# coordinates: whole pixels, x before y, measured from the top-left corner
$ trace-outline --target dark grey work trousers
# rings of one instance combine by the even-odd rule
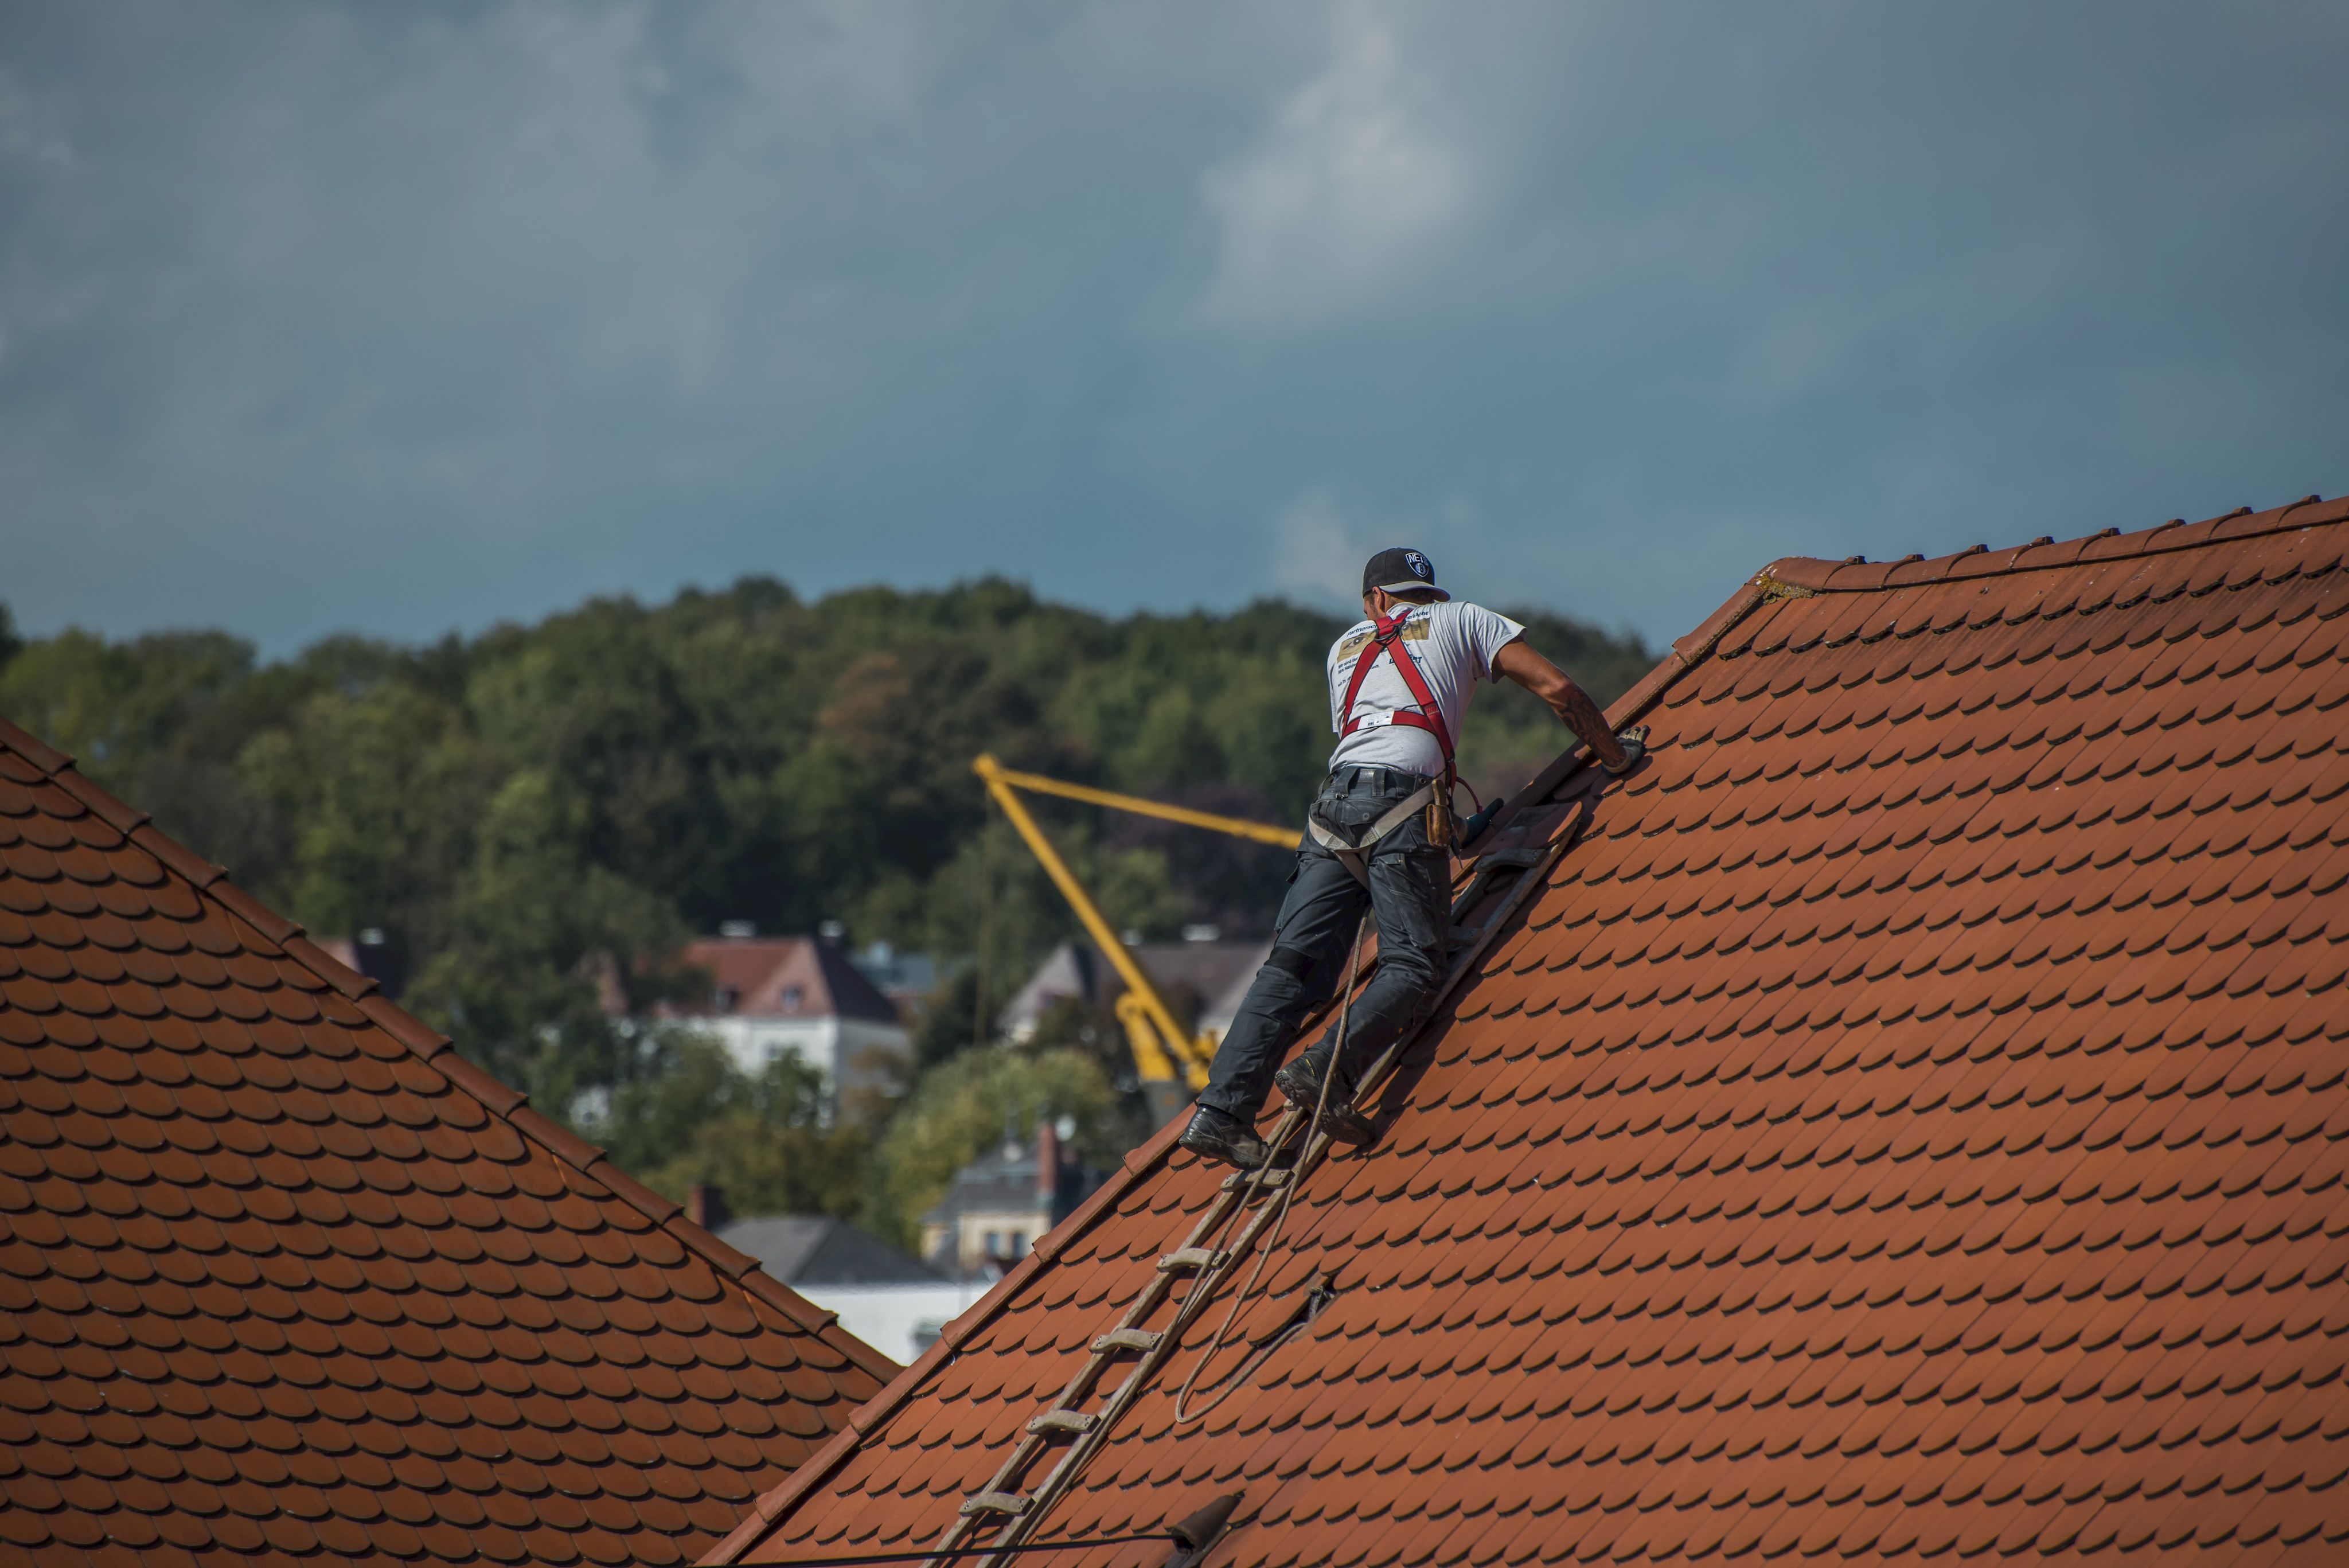
[[[1344,981],[1350,942],[1365,907],[1375,911],[1379,943],[1376,974],[1352,1005],[1331,1094],[1350,1093],[1353,1078],[1391,1043],[1425,1021],[1442,978],[1450,913],[1448,853],[1427,840],[1424,811],[1416,811],[1370,851],[1368,888],[1309,832],[1301,840],[1275,929],[1274,947],[1217,1050],[1201,1103],[1246,1121],[1255,1119],[1268,1095],[1272,1077],[1307,1012],[1333,996]],[[1348,767],[1330,774],[1311,809],[1319,820],[1350,843],[1427,780],[1422,775],[1382,768]]]

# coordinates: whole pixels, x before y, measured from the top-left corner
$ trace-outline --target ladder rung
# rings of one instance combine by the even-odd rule
[[[1158,1272],[1164,1272],[1210,1269],[1222,1261],[1222,1253],[1203,1247],[1187,1247],[1163,1256],[1157,1265]]]
[[[1081,1434],[1090,1431],[1097,1422],[1097,1415],[1061,1408],[1053,1408],[1040,1414],[1029,1422],[1027,1429],[1031,1434],[1063,1433]]]
[[[1479,868],[1513,868],[1521,870],[1529,869],[1539,862],[1542,851],[1531,848],[1512,848],[1494,851],[1478,857],[1476,863]]]
[[[1094,1353],[1126,1351],[1147,1353],[1156,1348],[1162,1337],[1159,1332],[1129,1327],[1112,1330],[1095,1340],[1092,1347]]]
[[[961,1505],[959,1511],[962,1516],[968,1517],[984,1514],[999,1514],[1016,1517],[1024,1511],[1030,1500],[1024,1495],[996,1491],[982,1491],[967,1498]]]
[[[1276,1190],[1286,1185],[1291,1173],[1288,1169],[1281,1168],[1257,1173],[1246,1172],[1235,1172],[1226,1177],[1220,1189],[1226,1192],[1238,1190],[1255,1176],[1262,1176],[1258,1185],[1260,1190]]]
[[[1485,927],[1454,925],[1451,929],[1449,940],[1450,945],[1455,948],[1468,946],[1484,935]]]

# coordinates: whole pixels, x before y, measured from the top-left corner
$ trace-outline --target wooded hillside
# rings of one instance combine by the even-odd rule
[[[969,760],[988,749],[1013,765],[1279,822],[1299,822],[1330,743],[1319,670],[1340,619],[1273,600],[1226,614],[1105,616],[1040,600],[1022,586],[993,578],[930,593],[864,588],[805,601],[774,579],[747,578],[720,592],[688,591],[657,607],[603,598],[539,622],[415,648],[340,637],[274,663],[223,631],[166,631],[113,642],[78,630],[26,642],[0,632],[0,713],[79,758],[81,767],[316,934],[379,929],[406,978],[402,1003],[451,1034],[464,1051],[557,1115],[599,1087],[634,1121],[596,1130],[646,1169],[674,1161],[719,1110],[789,1123],[791,1096],[723,1079],[610,1025],[595,1002],[595,975],[617,975],[638,1007],[694,981],[665,961],[687,937],[737,919],[781,933],[842,920],[853,944],[885,939],[971,975],[976,956],[998,1001],[1073,923],[1014,840],[981,833],[988,815]],[[1154,938],[1206,920],[1236,934],[1266,929],[1282,883],[1283,854],[1055,805],[1042,811],[1114,920]],[[1567,742],[1553,717],[1521,691],[1482,691],[1462,744],[1469,779],[1485,788],[1517,784]],[[1653,661],[1636,640],[1522,609],[1533,640],[1606,701]],[[933,1062],[971,1037],[972,977],[933,1029]],[[847,1211],[854,1180],[802,1199]]]

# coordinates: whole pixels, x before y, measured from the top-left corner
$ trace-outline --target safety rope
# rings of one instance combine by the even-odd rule
[[[1220,1352],[1241,1311],[1257,1287],[1301,1180],[1303,1159],[1299,1158],[1297,1174],[1284,1183],[1270,1224],[1255,1246],[1256,1262],[1247,1283],[1234,1298],[1226,1318],[1175,1396],[1174,1410],[1176,1426],[1204,1417],[1220,1405],[1237,1386],[1237,1377],[1251,1363],[1245,1357],[1233,1375],[1214,1387],[1211,1402],[1195,1413],[1185,1408],[1198,1379]],[[1352,940],[1333,1051],[1321,1075],[1313,1111],[1299,1150],[1311,1151],[1345,1048],[1351,1000],[1356,986],[1364,921],[1359,918]],[[1270,1168],[1272,1150],[1268,1151],[1263,1169]]]

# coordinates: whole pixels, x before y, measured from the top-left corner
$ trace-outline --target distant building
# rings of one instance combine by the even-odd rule
[[[923,1255],[933,1269],[950,1277],[994,1276],[1027,1253],[1044,1233],[1070,1213],[1100,1184],[1101,1177],[1081,1165],[1064,1147],[1073,1128],[1065,1120],[1057,1127],[1047,1123],[1032,1140],[1010,1139],[959,1171],[940,1203],[921,1218]]]
[[[936,988],[939,976],[935,960],[927,953],[901,951],[886,941],[875,940],[850,954],[850,961],[893,1003],[901,1018],[909,1023],[917,1023]]]
[[[780,1054],[789,1054],[824,1075],[836,1106],[863,1093],[891,1094],[899,1089],[911,1064],[910,1037],[897,1009],[834,942],[805,937],[761,937],[745,934],[699,940],[686,947],[682,961],[712,974],[712,991],[699,1004],[672,1004],[664,1015],[688,1020],[715,1033],[744,1072],[756,1074]]]
[[[1135,943],[1127,948],[1179,1015],[1195,1011],[1195,1027],[1218,1041],[1270,949],[1269,941],[1190,940]],[[1009,1038],[1021,1043],[1032,1036],[1041,1018],[1059,1001],[1076,998],[1091,1007],[1108,1007],[1125,989],[1123,978],[1092,941],[1062,943],[1052,950],[999,1015],[999,1023]]]
[[[793,1214],[736,1219],[727,1211],[722,1193],[709,1187],[693,1188],[687,1205],[688,1216],[731,1246],[757,1260],[767,1273],[791,1283],[807,1300],[838,1315],[840,1328],[885,1354],[908,1363],[930,1346],[951,1320],[978,1301],[992,1279],[951,1280],[857,1227],[830,1216]]]

